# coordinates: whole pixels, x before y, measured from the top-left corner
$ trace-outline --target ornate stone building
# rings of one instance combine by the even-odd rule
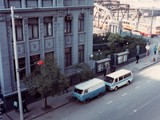
[[[14,65],[13,43],[12,30],[11,15],[11,11],[10,7],[13,6],[15,7],[14,11],[15,15],[15,33],[17,42],[18,60],[19,64],[19,68],[26,68],[19,72],[20,74],[20,79],[27,74],[31,72],[35,67],[31,65],[35,62],[41,59],[45,59],[46,55],[52,55],[55,57],[62,72],[68,74],[72,74],[72,68],[74,64],[83,62],[87,63],[91,65],[90,55],[92,54],[92,46],[93,42],[92,38],[93,20],[93,0],[0,0],[0,35],[1,33],[0,42],[0,78],[1,90],[4,95],[12,94],[16,89],[16,81]]]

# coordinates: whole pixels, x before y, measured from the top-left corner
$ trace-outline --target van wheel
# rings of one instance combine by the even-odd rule
[[[103,93],[99,93],[98,96],[98,97],[102,97],[103,95]]]
[[[89,98],[85,100],[85,103],[89,103],[90,101],[90,99]]]
[[[127,84],[128,86],[130,83],[130,81],[128,81]]]
[[[117,85],[114,90],[117,91],[118,89]]]

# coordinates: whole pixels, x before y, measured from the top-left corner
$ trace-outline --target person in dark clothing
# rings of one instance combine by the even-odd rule
[[[136,63],[138,63],[139,57],[138,53],[136,56]]]
[[[24,114],[25,112],[29,112],[28,108],[27,107],[26,100],[24,98],[22,102],[23,106],[23,110]]]
[[[18,100],[15,100],[13,103],[13,105],[16,113],[17,111],[18,113],[18,106],[19,108],[18,104]]]

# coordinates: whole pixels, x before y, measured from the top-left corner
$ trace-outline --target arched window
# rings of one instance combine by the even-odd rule
[[[84,31],[84,14],[81,13],[79,16],[78,21],[78,30],[79,32]]]
[[[65,15],[65,27],[64,32],[67,33],[71,33],[72,31],[72,16],[71,15],[67,15],[66,17]]]

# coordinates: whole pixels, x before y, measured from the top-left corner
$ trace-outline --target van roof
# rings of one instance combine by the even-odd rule
[[[131,72],[130,70],[122,69],[120,70],[119,70],[110,74],[106,75],[107,76],[114,78],[115,78],[119,77],[123,75]]]
[[[85,82],[79,84],[75,86],[77,88],[83,90],[87,89],[91,87],[100,83],[104,83],[104,85],[105,85],[104,81],[100,79],[96,78],[92,78],[94,79],[91,79]]]

